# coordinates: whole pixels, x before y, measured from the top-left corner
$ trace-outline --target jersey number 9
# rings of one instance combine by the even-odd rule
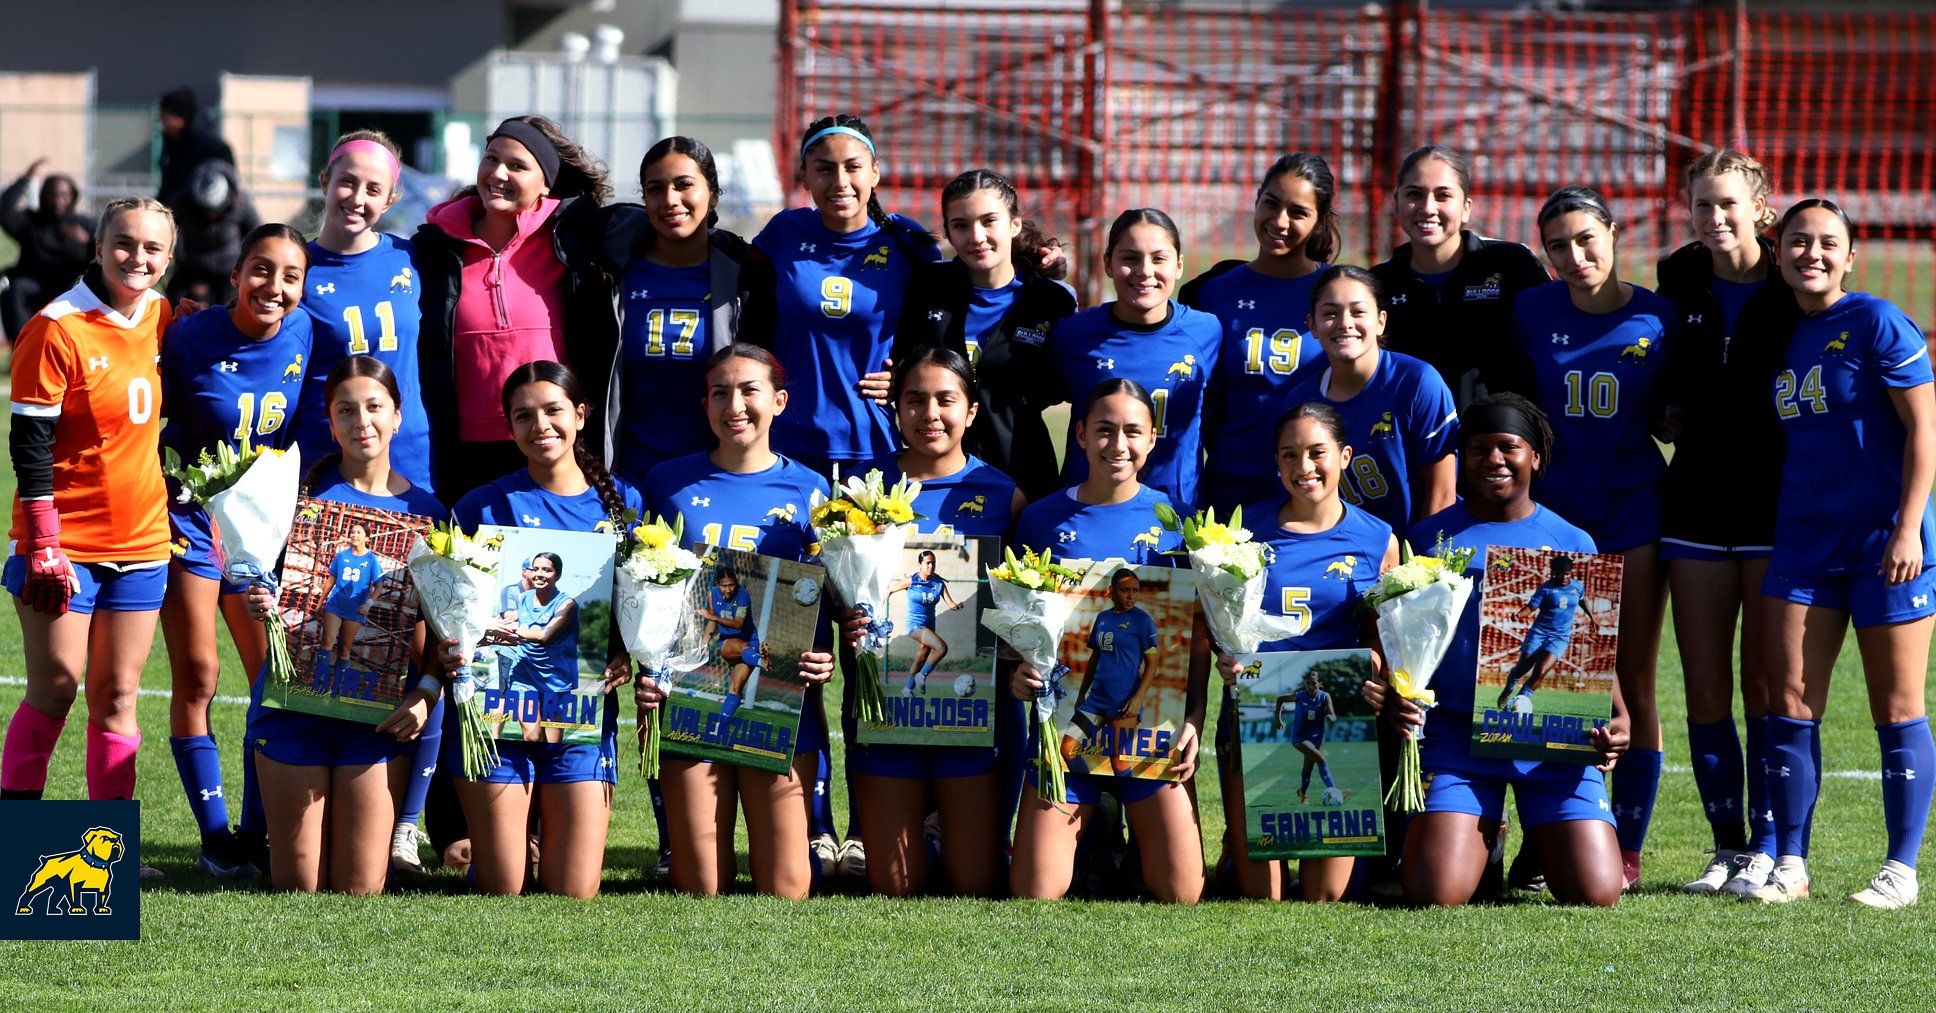
[[[836,319],[845,317],[852,310],[853,282],[845,277],[831,276],[824,279],[821,284],[822,300],[819,307],[825,316]]]

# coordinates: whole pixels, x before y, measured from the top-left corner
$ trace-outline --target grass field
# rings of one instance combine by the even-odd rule
[[[143,939],[138,943],[0,943],[0,1010],[384,1010],[573,1007],[717,1010],[1272,1009],[1294,1005],[1352,1009],[1476,1008],[1546,1010],[1591,1004],[1616,1009],[1927,1009],[1936,1007],[1936,901],[1904,912],[1876,913],[1839,902],[1876,870],[1882,845],[1877,752],[1850,640],[1839,666],[1824,738],[1825,780],[1812,857],[1818,899],[1772,909],[1679,894],[1678,886],[1700,870],[1709,838],[1688,772],[1678,662],[1670,633],[1659,667],[1670,764],[1647,851],[1643,887],[1609,911],[1577,911],[1534,900],[1440,912],[1215,901],[1194,909],[1082,902],[890,901],[844,892],[794,905],[746,895],[701,901],[667,894],[646,883],[657,845],[627,728],[603,896],[583,903],[542,896],[490,899],[467,896],[457,876],[439,872],[384,897],[294,896],[217,882],[191,871],[197,840],[166,745],[168,669],[158,643],[144,674],[140,792],[144,799],[144,856],[168,875],[143,891]],[[231,658],[213,712],[216,736],[230,754],[242,731],[244,678]],[[50,796],[82,797],[81,704],[54,759]],[[11,714],[22,694],[18,626],[0,617],[0,716]],[[1204,836],[1214,856],[1224,821],[1214,769],[1197,779]],[[0,503],[11,496],[11,470],[0,468]],[[835,812],[845,814],[844,785],[835,779]],[[227,756],[227,779],[240,783],[236,758]]]

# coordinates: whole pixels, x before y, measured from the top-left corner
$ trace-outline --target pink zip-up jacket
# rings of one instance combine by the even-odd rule
[[[455,307],[451,339],[459,440],[468,441],[510,440],[511,435],[499,402],[503,383],[515,367],[544,358],[567,363],[563,336],[567,290],[566,268],[554,251],[553,230],[561,200],[547,196],[517,219],[517,234],[500,252],[476,236],[473,219],[482,215],[479,199],[474,194],[444,202],[431,209],[426,220],[444,231],[462,252],[461,289]]]

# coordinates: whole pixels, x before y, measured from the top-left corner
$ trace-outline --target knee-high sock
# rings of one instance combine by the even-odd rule
[[[110,732],[89,721],[86,730],[85,772],[90,800],[133,799],[136,780],[136,758],[141,740],[140,734],[126,736]]]
[[[1694,778],[1717,848],[1740,850],[1746,843],[1742,816],[1744,773],[1741,744],[1732,716],[1714,722],[1698,723],[1691,720],[1687,723]]]
[[[1883,779],[1882,790],[1888,845],[1887,858],[1915,868],[1931,807],[1932,794],[1936,792],[1936,742],[1932,737],[1927,716],[1877,728],[1882,758]]]
[[[647,779],[648,792],[657,832],[657,841],[661,849],[667,848],[669,841],[669,827],[661,780],[657,778]]]
[[[858,841],[860,834],[860,822],[858,814],[858,795],[854,787],[854,752],[846,749],[843,753],[843,779],[846,791],[847,813],[845,837]]]
[[[1011,843],[1028,762],[1028,736],[1025,704],[1004,693],[996,703],[995,732],[997,755],[997,815],[1004,845]]]
[[[243,744],[243,787],[242,810],[237,830],[245,833],[266,834],[267,830],[266,814],[263,807],[255,760],[257,751],[253,742],[245,734]]]
[[[1336,787],[1334,781],[1328,767],[1328,762],[1324,761],[1320,761],[1317,765],[1317,770],[1324,784],[1328,788]]]
[[[416,824],[423,811],[431,780],[435,773],[441,748],[443,711],[449,694],[440,694],[438,701],[433,705],[413,752],[411,774],[399,807],[398,823]]]
[[[187,800],[202,834],[228,834],[229,822],[218,747],[211,735],[170,737],[169,744]]]
[[[1664,755],[1658,750],[1629,750],[1614,769],[1611,788],[1612,802],[1616,812],[1618,844],[1623,851],[1639,852],[1642,848],[1656,803]]]
[[[1768,769],[1767,728],[1769,717],[1764,716],[1747,718],[1747,734],[1744,764],[1747,786],[1746,798],[1748,827],[1750,836],[1749,850],[1772,856],[1775,836]]]
[[[816,772],[810,804],[810,836],[836,835],[833,819],[831,803],[831,760],[829,748],[824,743],[816,748]]]
[[[49,762],[67,719],[50,716],[21,701],[7,727],[4,746],[0,746],[0,788],[12,792],[44,792]]]
[[[1307,764],[1301,769],[1300,788],[1300,793],[1307,792],[1309,788],[1314,765]]]
[[[1819,793],[1819,723],[1770,714],[1767,732],[1768,763],[1777,857],[1806,857],[1813,812]]]

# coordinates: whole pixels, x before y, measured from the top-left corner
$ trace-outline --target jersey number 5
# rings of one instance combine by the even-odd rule
[[[1308,603],[1311,597],[1311,589],[1307,587],[1286,587],[1281,590],[1280,612],[1295,623],[1293,636],[1300,636],[1308,631],[1312,616]]]

